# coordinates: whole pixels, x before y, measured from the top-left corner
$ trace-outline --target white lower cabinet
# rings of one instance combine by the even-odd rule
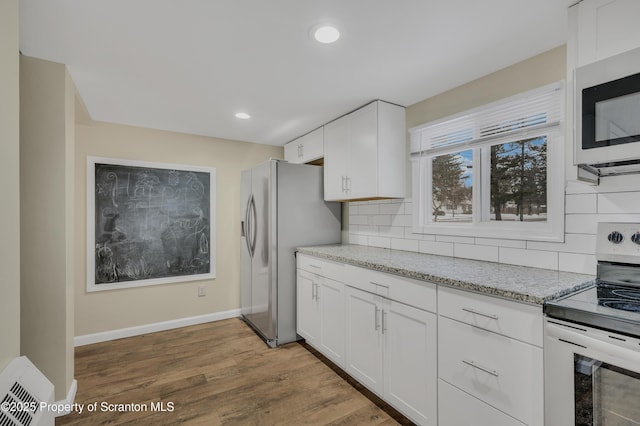
[[[415,423],[432,426],[543,426],[543,383],[542,306],[530,305],[380,272],[299,254],[297,278],[297,329],[300,336],[365,386]]]
[[[412,420],[421,425],[437,425],[437,353],[435,344],[437,339],[436,315],[371,293],[346,286],[347,372]]]
[[[298,269],[297,274],[297,333],[313,346],[339,366],[345,369],[345,311],[344,284],[309,272]]]

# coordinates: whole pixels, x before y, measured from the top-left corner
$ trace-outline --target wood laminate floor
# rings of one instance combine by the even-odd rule
[[[182,424],[205,425],[237,424],[246,425],[306,424],[317,425],[391,425],[408,422],[365,391],[366,396],[355,388],[362,388],[355,382],[345,379],[318,355],[314,354],[302,344],[292,343],[272,350],[243,322],[237,318],[79,347],[75,351],[75,376],[79,384],[75,402],[84,408],[81,414],[77,409],[70,414],[56,419],[56,425],[143,424],[166,425]],[[383,407],[384,411],[369,398]]]

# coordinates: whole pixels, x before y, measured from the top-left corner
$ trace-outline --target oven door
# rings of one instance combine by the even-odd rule
[[[545,424],[549,426],[584,425],[636,425],[640,423],[640,340],[558,320],[547,318],[545,322],[545,339],[544,344],[545,366]]]

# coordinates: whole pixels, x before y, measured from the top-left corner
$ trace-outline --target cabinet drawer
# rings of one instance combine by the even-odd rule
[[[524,424],[466,393],[439,379],[438,388],[438,414],[439,424],[443,426],[472,425],[513,426],[524,426]]]
[[[339,282],[344,282],[344,264],[298,253],[297,256],[297,267],[302,270],[308,271],[317,275],[323,276]]]
[[[440,286],[438,290],[438,314],[450,318],[529,343],[542,347],[543,335],[543,326],[542,307],[524,304]]]
[[[446,318],[440,317],[438,321],[438,369],[440,378],[500,410],[529,425],[541,425],[543,421],[543,349],[466,324]]]
[[[437,296],[436,285],[428,282],[420,281],[349,265],[345,265],[345,281],[348,285],[376,294],[383,296],[389,299],[435,313],[437,305]]]

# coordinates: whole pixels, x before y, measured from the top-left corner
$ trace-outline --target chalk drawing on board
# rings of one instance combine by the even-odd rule
[[[215,169],[208,168],[170,165],[89,157],[88,167],[88,245],[93,251],[87,254],[89,291],[212,278],[215,277],[214,234],[213,220],[215,192]]]

